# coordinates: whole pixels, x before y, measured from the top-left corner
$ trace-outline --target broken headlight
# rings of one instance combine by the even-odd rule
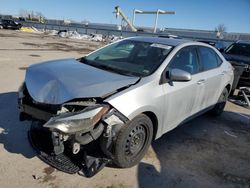
[[[102,117],[109,109],[108,106],[101,106],[99,105],[94,107],[88,108],[83,111],[70,113],[66,113],[52,118],[43,126],[52,129],[59,130],[60,132],[67,133],[67,134],[74,133],[80,131],[89,131],[94,128],[94,126]]]

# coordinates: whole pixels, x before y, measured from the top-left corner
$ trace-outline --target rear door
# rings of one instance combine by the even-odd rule
[[[201,109],[204,109],[213,105],[217,103],[219,97],[222,91],[223,83],[222,85],[223,77],[224,73],[221,66],[220,66],[222,62],[215,51],[209,47],[201,46],[196,47],[198,48],[200,63],[202,68],[202,72],[204,79],[204,94],[202,95],[201,104]]]

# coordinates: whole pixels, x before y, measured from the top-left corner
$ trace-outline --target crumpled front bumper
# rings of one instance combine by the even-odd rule
[[[39,122],[33,122],[30,129],[29,134],[29,140],[32,146],[36,151],[38,156],[41,160],[57,169],[66,173],[73,174],[78,173],[83,176],[87,177],[91,177],[93,176],[106,166],[106,164],[110,162],[110,159],[106,158],[105,156],[99,155],[94,154],[89,152],[87,149],[82,151],[76,155],[74,155],[67,150],[62,153],[55,155],[53,150],[54,146],[52,143],[60,140],[56,140],[52,141],[51,138],[52,133],[47,129],[43,128]]]
[[[118,111],[108,104],[96,104],[91,107],[79,112],[72,112],[57,114],[61,107],[38,104],[33,101],[29,98],[28,94],[21,90],[18,100],[21,120],[32,120],[31,127],[29,134],[29,140],[35,150],[37,151],[38,157],[47,163],[56,168],[67,173],[74,173],[78,172],[82,175],[90,177],[100,171],[106,164],[112,160],[112,152],[111,150],[113,141],[120,127],[126,123],[128,119]],[[94,110],[100,108],[100,110],[94,111]],[[82,119],[89,121],[81,121]],[[81,122],[83,126],[81,128]]]

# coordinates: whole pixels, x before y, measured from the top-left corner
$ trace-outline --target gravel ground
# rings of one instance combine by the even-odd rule
[[[225,111],[222,116],[215,118],[205,115],[195,119],[185,124],[166,134],[156,141],[153,142],[152,146],[144,158],[137,166],[127,169],[120,169],[112,167],[106,167],[102,171],[92,178],[85,178],[78,175],[71,175],[58,171],[39,160],[30,145],[27,138],[28,122],[19,122],[18,118],[17,101],[17,89],[24,78],[26,68],[31,64],[51,59],[56,59],[74,57],[80,57],[104,44],[85,40],[64,39],[53,36],[46,36],[42,34],[33,34],[14,31],[0,30],[0,137],[0,183],[1,187],[38,187],[50,187],[54,188],[61,187],[90,187],[103,188],[126,187],[218,187],[242,187],[250,188],[250,110],[240,107],[228,102]]]

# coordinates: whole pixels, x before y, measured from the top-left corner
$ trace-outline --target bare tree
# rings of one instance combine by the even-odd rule
[[[223,38],[223,34],[225,33],[227,29],[225,25],[224,24],[220,24],[216,27],[215,28],[216,36],[219,38]]]
[[[22,9],[20,9],[19,12],[19,17],[28,17],[29,13],[29,11]]]
[[[20,9],[19,12],[19,16],[22,17],[31,17],[32,18],[36,17],[39,18],[37,17],[45,18],[45,17],[41,12],[37,11],[36,12],[32,10],[30,10]]]
[[[40,17],[45,18],[45,17],[41,12],[37,11],[36,13],[35,11],[35,16],[38,17]]]
[[[45,17],[41,12],[37,11],[30,10],[20,9],[19,12],[19,17],[25,18],[29,20],[41,22],[44,22]]]

